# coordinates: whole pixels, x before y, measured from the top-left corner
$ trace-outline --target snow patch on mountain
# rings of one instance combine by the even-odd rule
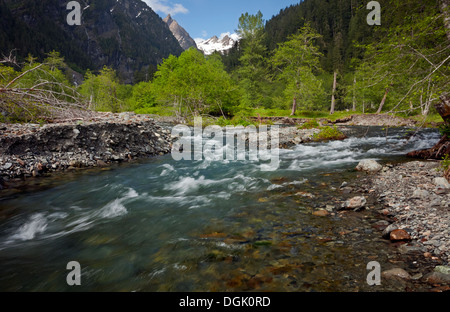
[[[220,37],[214,36],[208,39],[198,38],[194,39],[197,45],[198,49],[202,51],[206,55],[210,55],[216,51],[217,51],[223,54],[231,49],[234,45],[240,39],[238,35],[234,33],[226,32],[228,33],[221,33]]]

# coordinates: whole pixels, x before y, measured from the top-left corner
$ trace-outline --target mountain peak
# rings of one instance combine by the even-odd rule
[[[193,47],[197,48],[195,41],[191,38],[189,34],[184,28],[180,26],[176,20],[172,19],[171,15],[170,14],[163,20],[169,27],[169,28],[175,37],[178,41],[181,47],[185,50],[189,49],[189,48]]]
[[[171,23],[172,25],[173,20],[170,14],[168,14],[166,18],[165,18],[162,20],[170,26]]]
[[[196,42],[199,49],[206,55],[210,55],[215,52],[219,52],[223,54],[229,51],[235,44],[239,39],[239,35],[226,33],[220,36],[220,38],[214,36],[209,39],[198,39]]]

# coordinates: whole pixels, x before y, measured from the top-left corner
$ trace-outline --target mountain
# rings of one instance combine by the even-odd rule
[[[48,0],[44,1],[26,0],[0,0],[0,55],[7,55],[14,50],[20,60],[30,54],[41,59],[52,50],[59,51],[71,68],[79,72],[83,72],[88,69],[97,70],[106,65],[115,69],[123,82],[128,83],[136,82],[135,78],[137,73],[143,74],[153,68],[165,58],[172,54],[178,56],[183,50],[165,22],[149,7],[142,0],[88,0],[82,1],[82,22],[80,26],[69,26],[67,22],[67,15],[71,12],[66,9],[68,1],[64,0]]]
[[[225,33],[227,34],[222,34],[220,38],[216,36],[206,40],[204,39],[196,39],[197,47],[206,55],[210,55],[216,51],[224,54],[228,53],[239,40],[239,36],[237,34],[233,34]]]
[[[187,50],[192,47],[197,48],[196,42],[191,38],[189,34],[184,28],[180,26],[176,20],[172,19],[171,15],[170,14],[163,20],[168,26],[172,33],[178,41],[181,47],[185,50]]]

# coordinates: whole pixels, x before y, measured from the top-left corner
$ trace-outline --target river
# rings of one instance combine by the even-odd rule
[[[314,209],[330,206],[338,207],[342,201],[356,194],[341,194],[341,183],[356,181],[358,173],[354,169],[361,159],[375,159],[382,163],[403,161],[407,152],[433,146],[440,138],[436,130],[421,130],[411,141],[406,140],[411,130],[401,128],[385,130],[379,127],[363,128],[345,128],[352,136],[344,141],[304,144],[280,151],[280,168],[272,172],[261,171],[260,163],[253,161],[175,161],[168,155],[102,170],[87,170],[80,174],[48,179],[55,181],[44,188],[23,190],[0,199],[0,291],[276,291],[372,291],[366,281],[368,262],[376,260],[384,267],[389,266],[394,247],[371,226],[377,220],[371,209],[362,212],[334,213],[327,217],[312,216]],[[67,262],[76,261],[81,265],[81,286],[72,287],[67,284]],[[395,285],[385,284],[376,289],[382,291],[400,290]]]

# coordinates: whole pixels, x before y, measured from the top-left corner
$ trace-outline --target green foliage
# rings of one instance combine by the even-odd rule
[[[0,104],[1,120],[4,122],[42,122],[64,111],[64,109],[74,108],[79,109],[83,108],[80,95],[72,87],[69,82],[64,71],[67,70],[67,66],[58,52],[49,52],[43,64],[38,62],[30,55],[27,59],[27,63],[22,65],[11,64],[18,69],[0,64]]]
[[[443,124],[439,125],[439,130],[443,137],[444,136],[446,135],[449,139],[450,137],[450,124]]]
[[[120,85],[115,70],[112,69],[105,66],[97,76],[90,71],[89,70],[86,74],[84,83],[80,86],[80,93],[84,95],[91,105],[91,109],[99,111],[108,111],[116,113],[126,109],[123,99],[129,96],[131,90],[125,87]]]
[[[317,121],[316,119],[314,119],[307,121],[307,122],[300,126],[298,128],[302,130],[309,129],[315,129],[320,127],[320,125]]]
[[[251,15],[248,13],[242,14],[239,20],[238,28],[236,32],[242,39],[246,40],[250,40],[256,37],[260,36],[260,34],[264,29],[264,25],[263,14],[259,10],[256,15]]]
[[[425,1],[420,4],[416,1],[406,1],[384,0],[382,6],[392,8],[383,15],[384,27],[378,29],[375,35],[380,39],[368,45],[358,46],[365,51],[363,60],[355,59],[353,63],[356,69],[354,76],[354,82],[349,88],[347,101],[355,101],[363,106],[363,111],[377,111],[387,90],[388,94],[383,110],[399,111],[427,115],[435,102],[439,100],[440,94],[448,89],[450,81],[448,77],[450,70],[448,57],[450,49],[446,35],[441,13],[435,1]]]
[[[450,169],[450,159],[448,154],[447,153],[440,164],[439,171],[441,171],[445,173],[449,171]]]
[[[262,13],[259,11],[257,15],[242,14],[239,24],[238,33],[242,38],[240,43],[242,51],[239,60],[240,65],[237,69],[235,73],[242,91],[242,105],[246,107],[267,107],[271,105],[270,97],[268,93],[271,91],[269,78],[267,50],[264,44],[264,22],[262,18]]]
[[[325,127],[321,128],[321,132],[313,136],[314,140],[315,141],[319,141],[338,140],[342,140],[346,138],[345,134],[344,134],[335,126],[331,127]]]
[[[321,80],[316,77],[313,72],[320,72],[319,58],[320,54],[315,43],[321,36],[314,31],[308,24],[300,29],[298,33],[289,37],[289,41],[280,44],[272,59],[272,65],[276,68],[278,73],[277,77],[287,85],[284,93],[286,101],[296,99],[300,108],[312,110],[317,109],[316,104],[324,95],[324,91]]]
[[[180,55],[180,57],[171,56],[167,59],[159,66],[152,84],[152,89],[155,93],[158,105],[173,106],[180,115],[192,115],[196,116],[205,114],[216,115],[227,114],[233,106],[239,105],[240,95],[230,76],[225,71],[220,58],[216,56],[206,58],[202,53],[195,49],[191,48]]]

